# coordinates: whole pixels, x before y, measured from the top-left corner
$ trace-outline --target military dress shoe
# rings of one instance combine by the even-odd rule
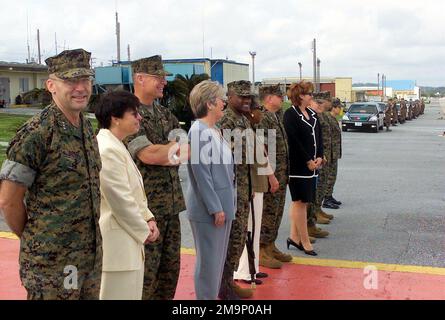
[[[309,227],[308,228],[308,233],[310,237],[319,238],[324,238],[328,236],[329,234],[329,232],[321,229],[315,226],[311,226]]]
[[[337,200],[332,196],[324,198],[327,199],[331,202],[335,204],[340,206],[342,203],[342,202]]]
[[[322,207],[325,208],[334,209],[338,209],[341,208],[337,205],[329,201],[324,201]]]
[[[259,285],[260,285],[264,282],[262,280],[258,279],[254,279],[253,281],[251,280],[246,280],[242,279],[241,282],[248,284],[256,283],[254,284]]]
[[[256,278],[267,278],[268,276],[268,274],[263,272],[259,272],[257,273],[256,274]]]

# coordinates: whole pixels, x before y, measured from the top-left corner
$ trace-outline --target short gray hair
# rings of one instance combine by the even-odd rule
[[[222,98],[225,93],[223,88],[218,82],[209,80],[204,80],[195,86],[191,92],[189,99],[192,111],[196,118],[202,118],[206,116],[208,112],[207,103],[215,104],[217,98]]]

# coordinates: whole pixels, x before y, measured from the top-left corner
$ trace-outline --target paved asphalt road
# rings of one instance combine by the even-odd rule
[[[426,107],[426,113],[420,118],[392,128],[392,132],[369,133],[365,132],[351,132],[343,133],[343,157],[339,163],[339,177],[333,195],[344,203],[340,210],[328,210],[336,216],[331,224],[323,227],[331,233],[327,239],[318,239],[313,248],[319,253],[318,258],[324,258],[399,264],[445,267],[445,137],[441,136],[445,129],[445,100],[436,101]],[[288,207],[291,199],[288,193],[285,211],[276,246],[287,252],[284,244],[289,232]],[[182,247],[193,247],[193,241],[188,221],[182,212]],[[5,224],[0,215],[0,230],[8,230]],[[298,251],[292,249],[290,253],[297,256],[306,256]],[[181,167],[181,175],[185,181],[185,170]]]

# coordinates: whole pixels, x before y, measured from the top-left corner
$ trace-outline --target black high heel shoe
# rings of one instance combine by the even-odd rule
[[[317,256],[318,254],[313,250],[306,250],[302,244],[300,243],[301,246],[305,254],[313,256]]]
[[[303,250],[305,254],[313,256],[317,256],[318,254],[313,250],[307,250],[305,249]]]
[[[292,245],[298,249],[302,251],[304,251],[305,254],[313,256],[317,256],[318,254],[313,250],[306,250],[302,244],[301,245],[301,241],[299,244],[295,243],[292,239],[288,238],[287,239],[287,246],[288,250],[291,244]]]
[[[300,244],[298,244],[291,239],[292,238],[287,238],[287,248],[289,251],[289,248],[291,245],[302,251],[304,251],[304,247],[303,247],[300,242]]]

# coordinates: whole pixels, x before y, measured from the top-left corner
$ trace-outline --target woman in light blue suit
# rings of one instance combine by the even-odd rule
[[[191,108],[197,120],[193,124],[188,135],[191,145],[191,157],[187,165],[188,179],[188,186],[186,196],[187,213],[194,239],[196,252],[195,281],[196,299],[201,300],[215,300],[218,294],[226,255],[232,221],[235,217],[236,205],[236,187],[232,153],[230,147],[214,124],[223,116],[224,102],[224,89],[216,82],[206,80],[195,86],[190,95]]]

